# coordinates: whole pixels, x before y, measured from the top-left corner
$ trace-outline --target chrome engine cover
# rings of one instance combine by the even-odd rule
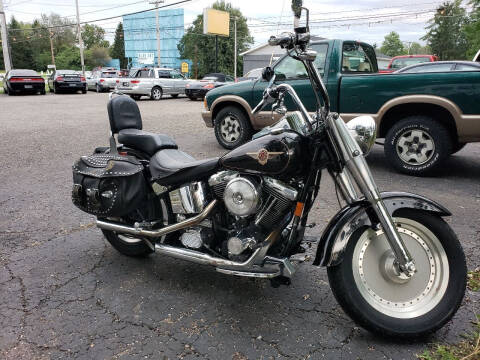
[[[206,196],[206,184],[203,182],[193,182],[189,184],[181,187],[170,192],[169,191],[169,195],[173,213],[178,214],[194,214],[202,212],[207,203]]]
[[[256,213],[261,202],[261,185],[250,179],[243,177],[236,177],[227,183],[223,196],[224,203],[230,213],[239,217],[245,217],[250,215]]]

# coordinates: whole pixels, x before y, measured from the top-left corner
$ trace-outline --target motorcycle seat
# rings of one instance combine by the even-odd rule
[[[157,181],[163,185],[178,185],[205,178],[215,173],[219,165],[219,158],[214,158],[202,160],[196,160],[191,156],[183,152],[176,149],[166,149],[156,153],[152,158],[150,162],[150,172],[152,176],[152,179]]]
[[[157,134],[137,129],[124,129],[119,131],[118,136],[118,142],[131,148],[139,150],[149,155],[149,156],[153,156],[157,151],[164,149],[177,149],[178,147],[174,140],[168,136],[164,134]]]

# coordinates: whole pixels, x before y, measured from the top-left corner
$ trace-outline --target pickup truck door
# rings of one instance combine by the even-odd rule
[[[273,66],[278,79],[275,83],[285,83],[289,84],[295,89],[308,111],[315,112],[316,102],[315,95],[306,71],[302,63],[288,56],[284,56]],[[321,43],[319,44],[313,44],[312,47],[317,52],[317,56],[315,63],[322,77],[324,72],[328,47],[328,43]],[[260,102],[264,90],[268,83],[261,78],[255,82],[252,96],[253,104],[252,108]],[[288,110],[292,111],[296,110],[296,106],[291,99],[290,96],[286,96],[285,104]],[[269,111],[271,107],[266,107],[263,111]]]

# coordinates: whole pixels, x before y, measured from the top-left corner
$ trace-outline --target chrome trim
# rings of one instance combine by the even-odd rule
[[[189,184],[181,187],[170,192],[169,195],[173,213],[188,214],[194,214],[199,213],[203,210],[206,203],[205,195],[206,193],[206,185],[202,182],[193,182]]]
[[[227,170],[225,171],[221,171],[210,176],[210,177],[208,181],[209,186],[216,186],[222,184],[231,180],[234,178],[238,177],[240,175],[239,173],[234,171]]]
[[[122,224],[105,221],[101,220],[97,220],[96,224],[98,228],[108,230],[114,231],[121,234],[129,234],[138,236],[142,236],[154,238],[158,238],[173,232],[187,228],[192,226],[197,225],[203,221],[211,212],[215,207],[217,203],[217,200],[213,200],[213,201],[209,203],[201,213],[194,217],[190,218],[178,223],[170,225],[160,229],[154,230],[147,230],[139,227],[135,227],[127,226]]]
[[[287,185],[280,181],[269,177],[265,177],[263,178],[264,182],[264,186],[268,186],[277,192],[282,196],[291,201],[295,201],[296,200],[298,195],[298,191],[292,187],[288,185]]]
[[[225,188],[223,197],[224,203],[229,212],[236,216],[243,217],[249,216],[257,211],[260,202],[261,186],[244,177],[236,177],[228,182]],[[241,188],[242,185],[246,185],[250,193],[247,194],[245,188]],[[243,209],[239,208],[243,206]]]
[[[359,196],[355,187],[351,180],[351,174],[349,173],[347,168],[344,168],[343,171],[334,175],[334,179],[339,187],[344,199],[348,204],[352,204],[354,202],[359,200]]]
[[[346,125],[352,136],[355,140],[361,149],[364,155],[367,155],[373,146],[375,142],[376,136],[376,125],[374,119],[370,116],[365,115],[354,118],[350,121]]]
[[[360,189],[372,206],[379,220],[397,260],[401,270],[411,276],[415,271],[415,267],[411,257],[403,242],[385,205],[382,200],[380,193],[373,179],[372,175],[359,146],[351,135],[344,122],[337,114],[330,114],[327,118],[327,129],[332,132],[333,138],[335,139],[346,165],[346,166]]]

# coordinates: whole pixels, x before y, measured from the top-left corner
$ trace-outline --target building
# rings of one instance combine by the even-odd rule
[[[260,45],[239,54],[239,56],[243,56],[243,75],[244,75],[251,70],[257,68],[262,68],[268,66],[272,64],[282,56],[285,54],[285,50],[280,48],[279,46],[271,46],[267,43]],[[311,40],[316,41],[326,39],[321,37],[312,36]]]
[[[125,45],[125,55],[129,62],[129,67],[133,67],[152,66],[157,64],[156,14],[154,9],[153,11],[123,16],[124,39]],[[182,61],[177,46],[184,34],[184,9],[179,9],[159,10],[160,48],[161,66],[180,69]]]

